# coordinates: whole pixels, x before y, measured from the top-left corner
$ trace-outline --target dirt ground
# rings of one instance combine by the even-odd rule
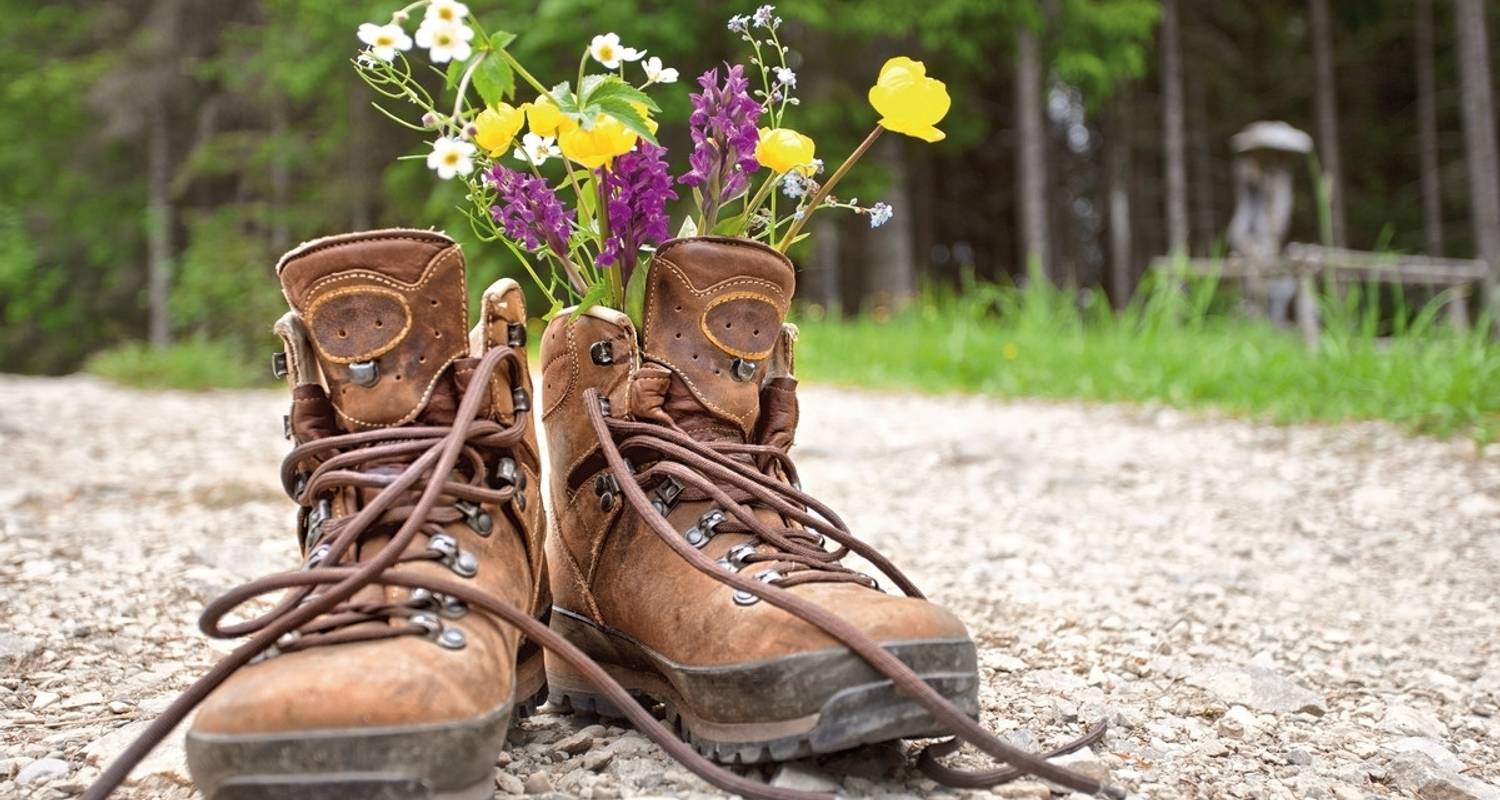
[[[1073,763],[1109,775],[1141,797],[1500,799],[1500,455],[1478,453],[1472,443],[1411,438],[1380,424],[1289,428],[1143,408],[907,396],[814,388],[803,391],[804,422],[796,454],[806,486],[842,512],[855,531],[901,564],[928,593],[958,611],[981,643],[984,722],[1019,743],[1040,747],[1078,734],[1099,718],[1114,723],[1106,741]],[[86,378],[0,378],[0,797],[51,798],[77,794],[147,721],[228,648],[199,636],[195,619],[205,601],[245,579],[294,565],[293,507],[277,487],[284,397],[278,392],[169,393],[125,390]],[[544,713],[524,721],[496,766],[496,793],[602,798],[718,796],[637,734],[587,718]],[[902,748],[886,746],[783,767],[766,776],[784,785],[837,788],[849,797],[1048,797],[1048,786],[1028,780],[989,792],[941,792],[907,766]],[[143,766],[121,798],[190,798],[178,734]]]

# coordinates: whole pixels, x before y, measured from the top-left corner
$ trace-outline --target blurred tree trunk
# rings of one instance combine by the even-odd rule
[[[1163,0],[1161,19],[1163,137],[1168,251],[1174,255],[1187,255],[1189,239],[1187,205],[1183,87],[1178,0]]]
[[[270,167],[272,192],[271,244],[273,252],[279,255],[291,248],[290,216],[291,173],[287,158],[288,142],[287,98],[278,92],[271,102],[271,120],[272,158]]]
[[[1111,101],[1111,108],[1106,120],[1106,131],[1104,137],[1109,239],[1110,294],[1117,308],[1124,308],[1133,292],[1134,274],[1130,213],[1131,131],[1130,107],[1131,99],[1127,88],[1122,87]]]
[[[172,165],[170,159],[170,121],[163,101],[159,100],[151,105],[147,146],[148,176],[147,233],[149,340],[154,348],[164,348],[171,343],[170,295],[172,263],[172,232],[174,223],[170,192]]]
[[[1318,135],[1317,148],[1322,168],[1330,183],[1329,208],[1333,245],[1339,247],[1346,246],[1344,203],[1344,180],[1341,162],[1338,132],[1338,112],[1331,26],[1327,0],[1309,0],[1309,22],[1315,70],[1315,112]]]
[[[1016,93],[1015,102],[1016,124],[1019,140],[1016,152],[1021,211],[1022,271],[1028,271],[1034,262],[1042,273],[1050,275],[1048,212],[1046,197],[1047,168],[1041,69],[1037,35],[1028,27],[1022,24],[1017,36]]]
[[[364,93],[350,90],[347,94],[346,116],[351,145],[346,150],[349,179],[353,189],[350,193],[350,228],[355,231],[366,230],[371,227],[370,200],[376,193],[375,169],[370,163],[368,153],[372,146],[369,126],[376,121],[368,108]]]
[[[814,217],[810,224],[813,231],[813,257],[809,265],[804,266],[797,292],[801,298],[825,309],[830,317],[837,317],[842,311],[841,254],[840,227],[835,214],[825,212]]]
[[[1455,13],[1462,87],[1464,128],[1471,200],[1471,215],[1477,255],[1488,262],[1490,272],[1489,301],[1493,306],[1500,283],[1500,166],[1497,154],[1496,134],[1484,5],[1483,0],[1456,0]]]
[[[1421,188],[1426,248],[1429,255],[1441,257],[1444,253],[1444,243],[1439,149],[1435,95],[1434,58],[1434,40],[1432,0],[1416,0],[1415,36],[1419,135],[1419,156],[1421,176]]]
[[[867,295],[873,307],[896,311],[908,305],[914,297],[916,286],[913,239],[915,231],[910,187],[911,181],[909,166],[904,156],[904,140],[900,137],[885,137],[875,147],[874,159],[891,179],[886,201],[897,210],[889,222],[877,229],[867,229],[870,275]]]

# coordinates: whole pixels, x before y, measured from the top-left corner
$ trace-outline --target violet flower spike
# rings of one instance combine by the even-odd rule
[[[749,95],[749,84],[742,65],[729,66],[723,85],[719,85],[717,68],[708,71],[697,79],[702,91],[691,95],[693,110],[689,120],[694,148],[689,158],[690,171],[678,179],[678,183],[702,188],[703,202],[702,212],[706,230],[713,230],[719,208],[746,192],[750,174],[760,167],[754,155],[759,139],[757,125],[763,107]]]
[[[627,285],[637,260],[637,253],[644,244],[659,244],[669,237],[669,221],[666,210],[666,203],[677,198],[665,158],[665,148],[641,140],[635,149],[617,158],[611,170],[600,170],[596,175],[606,190],[609,233],[597,262],[604,267],[619,262],[622,284]]]
[[[532,252],[544,246],[561,261],[575,287],[581,291],[583,284],[568,256],[568,248],[575,211],[564,208],[553,189],[541,178],[496,165],[484,174],[485,180],[495,187],[498,202],[490,208],[493,219],[502,226],[506,234]]]

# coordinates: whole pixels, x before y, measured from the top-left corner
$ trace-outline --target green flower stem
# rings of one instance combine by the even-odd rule
[[[481,50],[473,59],[463,73],[457,86],[455,104],[451,121],[461,134],[462,130],[463,110],[469,83],[477,69],[489,53]]]
[[[799,219],[795,220],[776,248],[784,253],[833,188],[844,176],[852,166],[856,162],[866,153],[883,132],[884,128],[878,125],[838,168],[829,179],[821,186],[808,203],[806,213]]]

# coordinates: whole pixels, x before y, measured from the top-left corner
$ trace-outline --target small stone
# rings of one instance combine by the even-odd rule
[[[110,712],[116,714],[125,714],[132,710],[132,705],[123,701],[118,700],[109,702],[107,707]]]
[[[39,691],[36,694],[31,705],[31,710],[42,710],[56,703],[60,700],[60,695],[51,692]]]
[[[1286,756],[1288,763],[1297,766],[1307,766],[1311,764],[1313,760],[1311,754],[1304,749],[1300,748],[1293,748],[1287,751]]]
[[[1220,757],[1228,754],[1229,748],[1219,738],[1215,737],[1204,742],[1200,751],[1205,755],[1211,757]]]
[[[1051,789],[1047,784],[1030,781],[1025,781],[999,785],[992,790],[991,796],[1008,800],[1051,800]]]
[[[832,792],[839,790],[839,783],[825,772],[802,762],[789,762],[780,766],[769,784],[774,787],[808,791]]]
[[[136,779],[155,776],[185,785],[191,782],[186,766],[186,759],[183,736],[169,736],[157,745],[131,773]],[[84,747],[83,753],[88,763],[100,766],[106,766],[111,763],[150,726],[152,720],[139,720],[120,727],[102,736]]]
[[[1447,727],[1433,715],[1408,706],[1400,705],[1388,708],[1381,720],[1379,727],[1384,731],[1409,736],[1440,740],[1447,734]]]
[[[498,791],[503,794],[513,796],[518,796],[526,793],[526,787],[525,783],[515,776],[507,772],[497,772],[495,776],[495,784]]]
[[[1389,779],[1393,785],[1411,795],[1426,800],[1500,800],[1500,788],[1461,774],[1443,770],[1427,755],[1417,752],[1408,752],[1393,757],[1389,764]]]
[[[533,795],[539,795],[548,793],[552,791],[552,785],[548,775],[544,772],[533,772],[526,780],[524,784],[524,790],[526,794]]]
[[[5,670],[24,661],[37,653],[40,648],[40,642],[29,638],[6,633],[0,633],[0,670]]]
[[[25,786],[61,778],[69,773],[70,768],[67,762],[56,758],[43,758],[31,762],[19,770],[15,777],[16,784]]]
[[[1456,772],[1463,771],[1464,763],[1459,759],[1441,743],[1433,739],[1418,737],[1406,737],[1386,744],[1386,748],[1396,753],[1421,753],[1429,757],[1441,769]]]
[[[1110,776],[1109,768],[1098,755],[1086,749],[1072,753],[1051,758],[1049,762],[1072,770],[1102,783],[1108,783]]]
[[[583,759],[583,765],[585,769],[597,772],[603,770],[612,761],[614,754],[607,749],[593,749],[584,754]]]
[[[101,692],[95,691],[89,691],[68,697],[62,701],[61,708],[66,709],[73,709],[103,704],[105,698]]]
[[[594,745],[597,737],[602,735],[606,731],[603,725],[594,724],[581,729],[575,733],[560,740],[552,745],[552,750],[570,755],[577,755],[591,749]]]
[[[1021,672],[1027,670],[1027,664],[1021,659],[1011,655],[1002,653],[987,657],[985,663],[1000,672],[1009,673]]]
[[[1226,703],[1243,705],[1251,709],[1273,713],[1306,713],[1321,716],[1327,712],[1324,702],[1318,694],[1288,680],[1267,667],[1255,665],[1239,666],[1218,666],[1205,669],[1186,677],[1186,683],[1214,694]]]
[[[1243,740],[1252,739],[1257,735],[1259,723],[1255,715],[1242,705],[1235,705],[1218,720],[1217,729],[1221,736]]]

